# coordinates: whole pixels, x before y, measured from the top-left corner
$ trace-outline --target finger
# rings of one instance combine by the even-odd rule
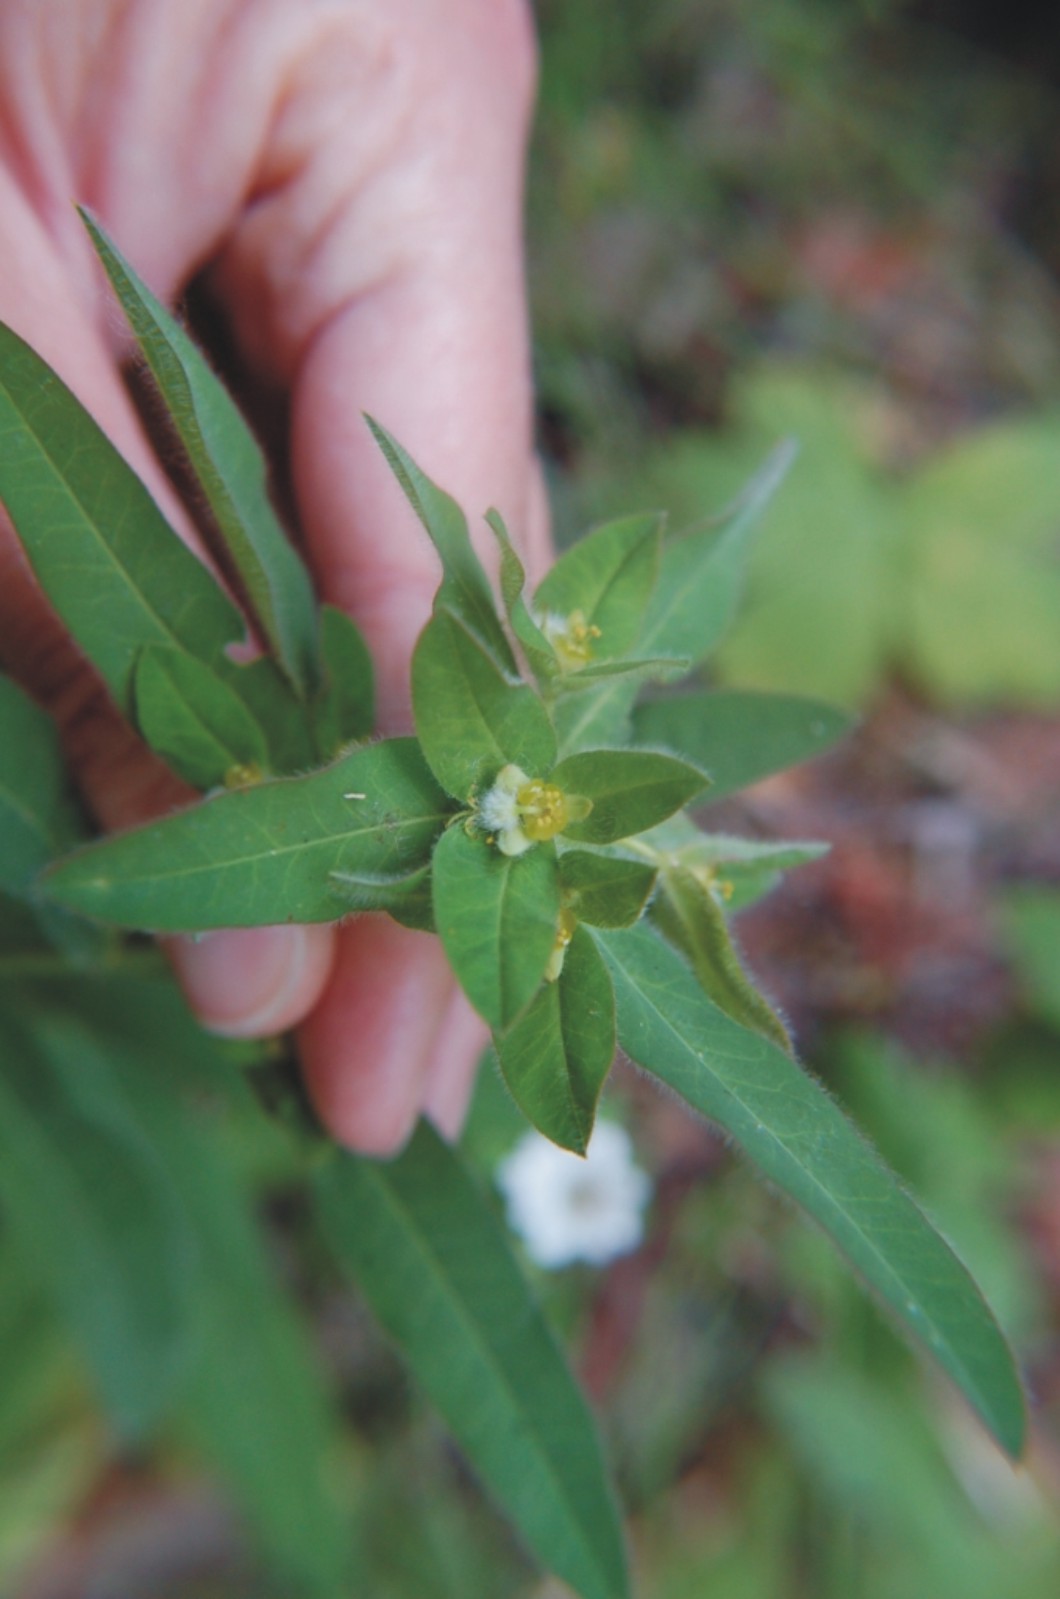
[[[456,1139],[465,1121],[479,1063],[489,1039],[488,1027],[474,1011],[461,991],[457,988],[452,994],[439,1034],[439,1040],[428,1066],[423,1095],[423,1111],[450,1142]]]
[[[335,967],[323,997],[299,1030],[299,1047],[309,1091],[321,1120],[339,1141],[371,1155],[393,1154],[409,1137],[423,1098],[424,1086],[449,1008],[453,984],[438,940],[432,935],[410,931],[381,916],[362,917],[340,929]]]

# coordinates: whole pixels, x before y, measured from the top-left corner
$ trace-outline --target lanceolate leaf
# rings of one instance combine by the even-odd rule
[[[723,912],[715,900],[710,875],[674,864],[660,872],[660,892],[651,910],[654,921],[667,938],[684,953],[702,987],[712,1000],[733,1019],[767,1038],[790,1053],[791,1042],[784,1025],[746,975],[735,950]]]
[[[643,751],[593,750],[569,756],[555,768],[551,780],[570,795],[580,795],[592,801],[592,809],[584,820],[568,825],[564,837],[576,842],[607,844],[639,833],[664,820],[689,802],[710,781],[702,772],[675,757]]]
[[[0,1014],[0,1189],[13,1240],[52,1297],[92,1367],[111,1416],[124,1434],[139,1437],[168,1408],[190,1357],[194,1310],[194,1241],[184,1219],[176,1190],[128,1107],[107,1056],[84,1030],[74,1030],[58,1015],[29,1014],[7,992]]]
[[[264,734],[243,701],[225,681],[195,657],[176,649],[150,645],[138,656],[133,687],[137,725],[146,742],[186,781],[203,790],[219,785],[234,768],[255,768],[259,777],[267,771],[268,757]]]
[[[665,541],[658,580],[636,645],[644,657],[656,654],[703,660],[720,639],[732,617],[741,588],[751,534],[790,467],[795,453],[794,445],[786,443],[778,447],[727,514],[707,525]],[[591,743],[621,742],[626,732],[637,685],[617,680],[591,699],[561,706],[556,720],[563,752]]]
[[[150,644],[177,646],[212,664],[245,631],[242,618],[209,573],[173,532],[143,485],[74,396],[44,362],[11,330],[0,325],[0,497],[7,507],[40,584],[74,638],[99,671],[123,711],[132,714],[132,673],[139,650]]]
[[[434,921],[456,976],[471,1002],[495,1031],[507,1028],[531,1000],[540,983],[555,941],[560,909],[560,892],[554,846],[540,843],[518,858],[511,858],[456,823],[440,838],[432,859]]]
[[[733,691],[693,693],[643,704],[634,711],[634,739],[638,742],[669,748],[709,770],[712,780],[710,801],[823,752],[850,730],[853,721],[847,713],[817,700],[787,695]]]
[[[509,623],[539,681],[550,681],[560,669],[553,649],[533,618],[524,599],[525,570],[514,548],[503,519],[495,509],[490,509],[485,519],[496,537],[501,551],[501,593]]]
[[[82,213],[88,232],[125,312],[163,400],[214,527],[207,529],[216,559],[245,598],[285,673],[305,693],[317,682],[318,673],[315,602],[309,574],[279,524],[268,497],[263,456],[234,403],[176,319],[159,302],[88,214]]]
[[[409,502],[434,544],[443,564],[443,579],[435,603],[453,612],[505,670],[515,673],[516,663],[499,618],[489,581],[469,538],[466,517],[455,501],[424,475],[401,446],[371,417],[365,418]]]
[[[315,736],[321,760],[330,760],[353,741],[365,738],[372,732],[374,721],[374,682],[372,661],[363,637],[351,619],[336,607],[324,605],[320,614],[320,641],[324,679],[313,706]]]
[[[636,643],[657,576],[663,517],[657,512],[623,517],[592,530],[558,558],[534,594],[534,609],[538,617],[550,612],[565,616],[579,610],[588,624],[600,630],[593,652],[602,659],[622,655]]]
[[[341,898],[349,911],[384,911],[401,924],[417,930],[434,932],[430,865],[424,865],[407,874],[383,874],[335,872],[330,875],[335,894]]]
[[[56,730],[50,718],[11,680],[0,675],[0,890],[22,895],[43,865],[82,835],[81,821],[68,788],[64,762]]]
[[[160,821],[90,846],[57,865],[41,882],[46,896],[97,920],[149,931],[201,931],[222,927],[333,920],[343,916],[349,907],[334,879],[333,873],[403,874],[426,864],[433,843],[452,811],[424,765],[414,740],[399,739],[362,747],[327,768],[303,778],[281,779],[219,795]]]
[[[336,1254],[347,1263],[361,1290],[445,1420],[475,1471],[537,1559],[586,1599],[622,1599],[628,1592],[620,1529],[589,1412],[514,1261],[491,1209],[453,1153],[423,1122],[407,1150],[395,1161],[382,1164],[339,1154],[319,1170],[317,1190],[322,1220]]]
[[[576,1153],[585,1154],[592,1130],[598,1099],[615,1052],[614,992],[608,971],[589,933],[576,927],[558,979],[544,983],[526,1012],[506,1033],[494,1036],[494,1045],[503,1074],[514,1099],[534,1126],[552,1141]]]
[[[628,1054],[728,1132],[771,1181],[804,1207],[830,1234],[858,1272],[959,1385],[1003,1447],[1016,1456],[1022,1450],[1025,1427],[1024,1399],[1009,1349],[969,1274],[887,1169],[823,1090],[785,1052],[731,1020],[708,1001],[681,957],[645,928],[599,936],[616,987],[619,1041]]]
[[[621,857],[599,854],[583,850],[567,849],[559,857],[559,867],[564,899],[579,921],[595,926],[614,928],[629,926],[637,921],[656,882],[657,870],[654,865]]]
[[[416,726],[426,760],[443,788],[466,804],[475,785],[493,779],[506,764],[516,764],[534,778],[547,772],[555,757],[555,738],[546,709],[533,689],[505,674],[459,617],[445,609],[438,609],[421,634],[413,657],[412,688]]]

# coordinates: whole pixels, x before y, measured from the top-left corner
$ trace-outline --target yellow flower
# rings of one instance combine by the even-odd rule
[[[522,855],[535,844],[553,839],[572,822],[584,819],[591,809],[591,801],[580,796],[568,795],[557,785],[538,778],[531,778],[518,766],[510,764],[502,768],[494,784],[476,802],[476,822],[495,842],[502,853],[512,857]]]
[[[601,636],[601,628],[587,622],[583,611],[578,608],[565,617],[552,612],[544,614],[540,623],[541,630],[553,648],[560,666],[566,671],[574,671],[588,664],[593,656],[593,642]]]

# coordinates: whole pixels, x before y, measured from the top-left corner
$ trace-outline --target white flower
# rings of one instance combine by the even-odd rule
[[[532,1259],[545,1268],[558,1268],[580,1259],[599,1266],[637,1247],[643,1234],[643,1212],[650,1196],[650,1179],[633,1161],[631,1141],[623,1128],[604,1120],[597,1125],[584,1159],[559,1148],[534,1131],[527,1133],[498,1167],[495,1179],[505,1198],[509,1223],[522,1238]]]

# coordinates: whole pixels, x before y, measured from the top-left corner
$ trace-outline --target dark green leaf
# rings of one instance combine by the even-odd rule
[[[397,441],[370,417],[366,419],[409,503],[431,538],[443,564],[443,578],[435,602],[453,613],[505,671],[516,672],[516,662],[499,618],[489,580],[470,541],[466,517],[455,501],[423,474]]]
[[[560,877],[564,899],[579,920],[594,926],[613,928],[630,926],[638,920],[656,881],[657,870],[654,864],[575,849],[563,851],[559,858]]]
[[[374,720],[374,685],[372,661],[361,633],[346,613],[326,604],[320,612],[320,641],[324,680],[314,708],[314,725],[320,758],[330,760],[349,744],[371,734]]]
[[[492,778],[507,764],[516,764],[533,777],[547,773],[555,756],[555,737],[546,710],[534,690],[508,676],[457,616],[445,609],[438,609],[419,637],[413,659],[412,688],[416,726],[426,760],[443,788],[466,804],[475,785]]]
[[[226,659],[218,663],[218,670],[243,701],[265,735],[268,746],[268,768],[277,775],[302,772],[319,765],[322,759],[315,736],[314,720],[307,707],[271,657],[260,656],[248,662],[236,664]]]
[[[620,1043],[627,1053],[729,1133],[769,1179],[804,1207],[829,1233],[859,1273],[959,1385],[1003,1447],[1015,1456],[1022,1450],[1026,1421],[1023,1395],[1010,1351],[970,1276],[896,1180],[824,1091],[783,1051],[736,1023],[708,1001],[681,958],[650,931],[639,928],[601,936],[601,946],[615,982]]]
[[[109,1060],[91,1036],[54,1013],[17,1011],[8,993],[0,1018],[0,1187],[13,1240],[54,1300],[91,1365],[115,1423],[126,1435],[139,1436],[167,1409],[190,1360],[194,1312],[194,1244],[174,1186],[125,1100]]]
[[[660,892],[652,908],[652,918],[667,938],[685,955],[703,989],[715,1003],[738,1023],[763,1035],[790,1054],[792,1044],[784,1024],[747,977],[733,944],[724,915],[713,894],[713,873],[672,864],[659,874]]]
[[[598,1100],[615,1052],[614,992],[608,971],[590,935],[576,927],[557,980],[545,982],[524,1014],[503,1034],[495,1036],[494,1045],[504,1078],[517,1104],[540,1132],[557,1144],[578,1154],[587,1152]]]
[[[556,939],[560,907],[560,893],[554,846],[540,843],[514,860],[456,823],[442,835],[432,857],[434,922],[456,976],[472,1004],[495,1031],[506,1029],[529,1003],[540,984]]]
[[[710,801],[823,752],[850,730],[853,721],[848,713],[816,700],[786,695],[734,691],[694,693],[642,704],[634,712],[634,738],[638,742],[667,747],[709,770],[712,780]]]
[[[103,677],[120,707],[130,715],[132,674],[138,652],[150,643],[179,647],[213,665],[229,643],[244,636],[244,621],[209,573],[171,529],[141,482],[67,387],[17,335],[0,324],[0,491],[40,584],[73,637]]]
[[[700,660],[709,654],[728,626],[739,598],[751,534],[790,467],[796,450],[790,442],[778,447],[729,510],[710,523],[665,541],[658,578],[637,643],[642,655],[656,654]],[[593,699],[560,708],[557,723],[562,751],[576,749],[590,742],[618,742],[624,738],[638,685],[617,680]]]
[[[605,658],[621,656],[637,642],[657,576],[661,534],[665,517],[657,513],[630,515],[595,528],[559,557],[539,586],[534,597],[534,610],[539,620],[550,613],[563,618],[580,611],[587,625],[599,629],[599,638],[593,642],[593,654]]]
[[[342,872],[332,873],[331,880],[336,895],[341,896],[349,911],[358,912],[384,911],[404,926],[423,931],[434,931],[430,865],[424,865],[410,873],[390,875]]]
[[[267,753],[264,735],[243,701],[225,681],[195,657],[173,648],[149,646],[138,656],[133,685],[136,720],[140,732],[153,749],[186,781],[203,790],[222,784],[233,768],[255,767],[260,777],[267,769]]]
[[[61,862],[40,881],[44,895],[97,920],[150,931],[202,931],[213,928],[333,920],[349,909],[332,873],[405,874],[426,863],[435,839],[452,811],[426,769],[413,739],[398,739],[359,748],[329,767],[302,778],[281,779],[219,795],[155,823],[92,845]]]
[[[78,839],[84,830],[70,793],[58,735],[50,718],[11,680],[0,675],[0,890],[22,895],[43,865]]]
[[[671,756],[644,751],[596,750],[570,755],[555,768],[551,780],[570,795],[579,795],[592,801],[592,810],[583,821],[572,823],[565,829],[565,837],[576,842],[609,844],[651,828],[684,806],[709,783],[709,779],[695,768]]]
[[[83,219],[166,406],[167,417],[177,435],[203,503],[212,552],[243,597],[286,674],[304,694],[315,684],[318,674],[315,601],[308,572],[285,535],[269,502],[263,456],[234,403],[178,322],[154,296],[91,217],[82,210]]]
[[[422,1122],[406,1152],[391,1164],[338,1155],[318,1172],[317,1191],[323,1222],[336,1253],[346,1261],[377,1316],[432,1399],[482,1481],[536,1557],[585,1599],[620,1599],[629,1592],[619,1527],[590,1414],[516,1265],[492,1211],[453,1152]]]

